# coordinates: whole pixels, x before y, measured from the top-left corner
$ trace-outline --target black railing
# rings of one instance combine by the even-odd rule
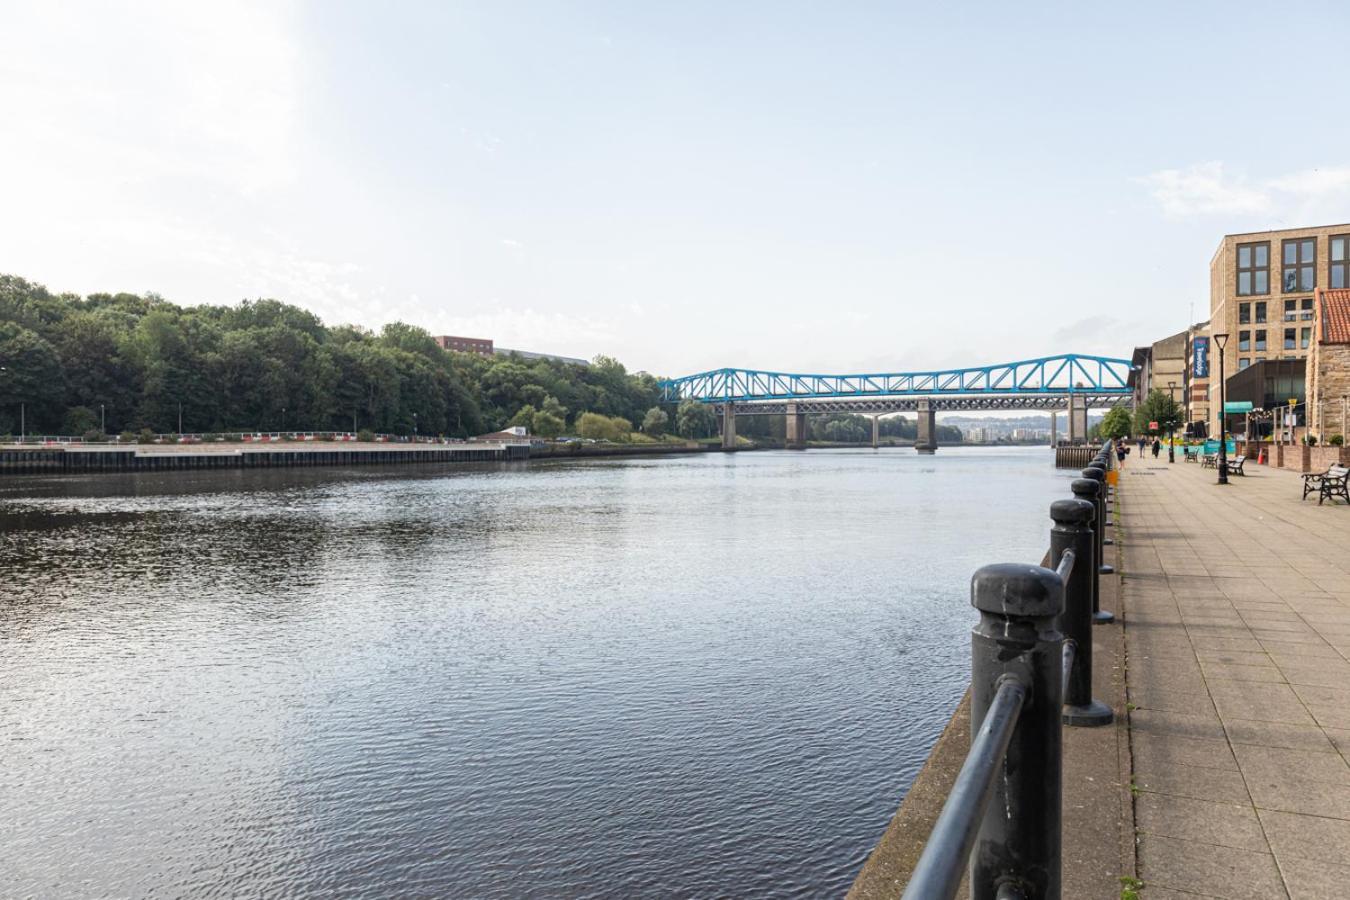
[[[1073,484],[1074,499],[1057,500],[1051,506],[1051,543],[1046,559],[1054,568],[1021,564],[983,566],[972,578],[972,603],[981,616],[972,634],[971,747],[902,896],[907,900],[952,900],[967,873],[973,900],[1059,900],[1061,893],[1062,814],[1062,727],[1110,724],[1113,710],[1092,697],[1092,624],[1099,619],[1099,576],[1114,570],[1102,563],[1101,539],[1104,526],[1109,444]]]

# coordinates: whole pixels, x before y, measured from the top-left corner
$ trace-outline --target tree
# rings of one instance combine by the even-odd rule
[[[647,411],[643,421],[642,431],[647,435],[657,437],[663,434],[669,419],[668,415],[658,407],[653,407]]]
[[[1143,403],[1136,409],[1134,419],[1135,432],[1139,434],[1147,433],[1154,434],[1171,434],[1183,421],[1183,409],[1166,392],[1155,389],[1149,392]],[[1156,422],[1156,428],[1150,428],[1150,423]]]
[[[1101,436],[1110,439],[1114,439],[1126,437],[1131,433],[1131,417],[1127,408],[1118,404],[1109,410],[1098,425],[1098,431]]]
[[[695,439],[707,437],[714,433],[716,428],[716,420],[711,408],[707,405],[691,399],[685,399],[678,405],[676,416],[676,429],[680,436],[691,439]]]
[[[538,414],[534,407],[527,404],[520,409],[512,418],[508,423],[508,426],[522,426],[529,430],[534,430],[535,420]]]
[[[563,419],[544,410],[539,410],[533,416],[533,430],[535,434],[545,438],[553,439],[559,436],[565,428],[565,423]]]

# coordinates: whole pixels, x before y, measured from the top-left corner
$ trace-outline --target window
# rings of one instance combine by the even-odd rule
[[[1258,324],[1263,324],[1267,321],[1266,317],[1267,309],[1267,303],[1264,301],[1255,302],[1255,322]]]
[[[1241,296],[1269,294],[1269,242],[1250,244],[1240,244],[1237,248],[1238,263],[1237,274],[1237,294]]]
[[[1297,301],[1293,300],[1286,300],[1284,303],[1284,321],[1295,321],[1297,316],[1296,307],[1297,309]]]
[[[1250,338],[1251,332],[1247,330],[1243,330],[1239,332],[1239,351],[1242,352],[1250,351]]]
[[[1244,370],[1251,364],[1251,360],[1244,358],[1240,358],[1238,366],[1239,371]]]
[[[1284,331],[1284,341],[1283,348],[1287,350],[1295,349],[1296,345],[1296,328],[1286,328]]]
[[[1313,311],[1313,298],[1306,298],[1301,301],[1301,313],[1300,318],[1303,320],[1312,320],[1314,316]]]
[[[1315,285],[1314,271],[1315,267],[1315,239],[1301,239],[1283,241],[1283,292],[1312,291]]]
[[[1239,303],[1239,324],[1247,324],[1250,322],[1251,306],[1251,302]]]
[[[1330,288],[1350,288],[1350,235],[1337,235],[1330,238]]]
[[[1303,327],[1300,331],[1300,348],[1305,349],[1309,348],[1312,328],[1308,327]]]
[[[1255,330],[1255,350],[1258,352],[1262,352],[1266,350],[1267,332],[1265,329]]]

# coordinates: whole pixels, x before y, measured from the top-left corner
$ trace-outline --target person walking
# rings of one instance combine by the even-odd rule
[[[1138,447],[1141,458],[1142,458],[1144,453],[1147,442],[1146,436],[1141,434],[1138,438]]]
[[[1119,467],[1123,469],[1128,450],[1127,446],[1123,437],[1115,440],[1115,451]]]
[[[1151,447],[1153,458],[1156,460],[1159,456],[1161,449],[1161,442],[1159,438],[1155,437]]]

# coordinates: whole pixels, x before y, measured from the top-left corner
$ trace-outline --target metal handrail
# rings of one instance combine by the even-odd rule
[[[1105,487],[1101,473],[1110,465],[1107,446],[1073,486],[1075,499],[1057,501],[1051,505],[1051,549],[1042,559],[1055,562],[1054,569],[1021,565],[986,566],[972,580],[972,604],[982,613],[972,641],[972,737],[970,749],[903,894],[903,900],[952,900],[969,868],[973,896],[1010,900],[1059,900],[1062,835],[1062,725],[1104,725],[1114,720],[1111,709],[1092,698],[1092,627],[1098,595],[1100,575],[1112,571],[1100,563]]]
[[[903,896],[904,900],[927,900],[940,897],[954,897],[964,874],[964,868],[993,795],[994,780],[1002,768],[1012,736],[1027,695],[1026,685],[1010,676],[1000,684],[983,723],[972,739],[971,746],[948,799],[930,835],[928,843]]]

